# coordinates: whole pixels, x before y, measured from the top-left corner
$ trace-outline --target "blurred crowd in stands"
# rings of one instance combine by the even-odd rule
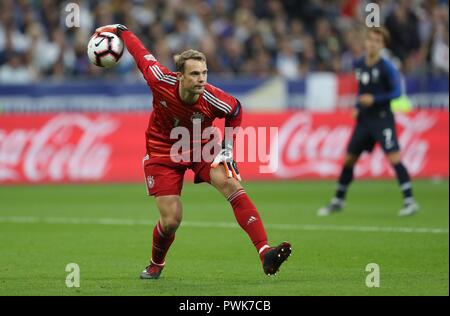
[[[90,0],[68,1],[46,0],[0,0],[0,83],[35,82],[45,80],[77,79],[105,77],[136,80],[136,68],[130,56],[125,54],[118,66],[106,72],[89,64],[86,52],[87,41],[97,26],[121,22],[136,34],[161,63],[174,71],[173,54],[189,48],[199,49],[207,55],[210,75],[258,77],[277,75],[290,79],[302,78],[311,71],[328,71],[342,73],[351,71],[353,61],[363,53],[367,1],[361,0],[146,0],[112,1]],[[448,0],[371,0],[379,5],[381,22],[391,32],[391,40],[385,53],[407,74],[449,73],[449,23]],[[80,9],[80,27],[67,28],[65,6],[70,3],[77,3]]]

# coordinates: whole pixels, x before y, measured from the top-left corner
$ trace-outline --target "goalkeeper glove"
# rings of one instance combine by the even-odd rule
[[[115,34],[120,37],[122,32],[128,29],[127,28],[127,27],[121,24],[110,24],[112,25],[108,25],[100,27],[95,30],[95,33],[108,32]]]
[[[239,181],[241,181],[241,177],[237,167],[236,163],[233,159],[232,154],[232,149],[230,148],[224,148],[226,149],[222,149],[216,157],[211,165],[212,168],[216,168],[219,164],[223,165],[228,178],[229,178],[233,177]]]

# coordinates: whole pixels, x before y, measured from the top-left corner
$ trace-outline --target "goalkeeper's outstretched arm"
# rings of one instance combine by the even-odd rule
[[[121,24],[114,24],[112,25],[107,25],[96,29],[96,32],[111,32],[122,38],[127,49],[134,59],[137,66],[147,82],[150,86],[159,81],[164,81],[166,75],[170,73],[168,69],[159,63],[156,59],[145,47],[136,35]]]
[[[121,36],[128,50],[133,57],[135,61],[137,66],[143,75],[145,79],[150,86],[155,83],[159,81],[164,81],[165,76],[171,72],[168,69],[159,63],[153,55],[146,49],[142,43],[135,34],[128,30],[122,33]]]

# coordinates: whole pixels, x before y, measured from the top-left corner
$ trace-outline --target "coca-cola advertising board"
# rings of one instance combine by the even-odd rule
[[[79,182],[144,182],[142,159],[145,154],[145,135],[149,114],[145,112],[128,113],[99,113],[9,114],[0,115],[0,184]],[[242,177],[246,180],[276,180],[334,178],[339,175],[346,148],[354,123],[350,112],[320,113],[298,111],[279,113],[245,113],[243,126],[246,136],[234,147],[240,152],[235,154]],[[448,110],[429,110],[396,115],[398,134],[404,162],[413,177],[448,177],[449,152],[448,147]],[[373,152],[362,156],[355,171],[357,177],[368,178],[380,178],[393,177],[393,172],[378,145]],[[192,179],[190,171],[186,177]]]

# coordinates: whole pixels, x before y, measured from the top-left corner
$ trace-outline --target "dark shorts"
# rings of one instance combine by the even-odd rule
[[[149,157],[148,155],[143,158],[143,166],[148,195],[156,196],[173,195],[181,195],[185,170],[190,169],[194,172],[195,176],[194,182],[197,183],[205,182],[210,183],[210,166],[211,162],[173,162],[170,157]]]
[[[372,151],[376,143],[379,143],[385,153],[395,152],[400,150],[399,144],[396,131],[395,120],[393,115],[388,115],[383,118],[370,118],[358,119],[357,123],[351,137],[347,150],[347,153],[358,156],[364,151]]]

